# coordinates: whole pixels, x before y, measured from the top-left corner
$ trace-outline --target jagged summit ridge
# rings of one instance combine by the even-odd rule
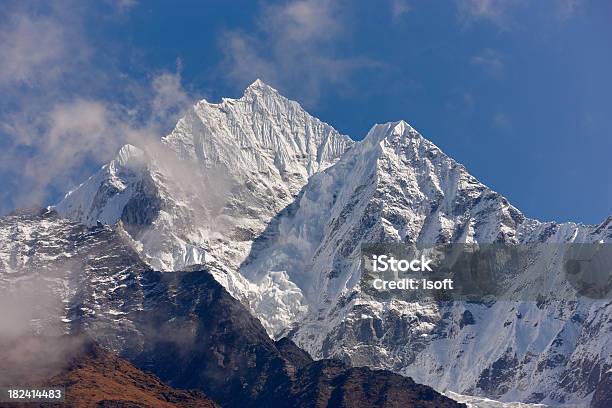
[[[274,173],[285,179],[295,179],[295,184],[302,184],[311,175],[330,166],[353,143],[347,136],[340,135],[336,130],[305,112],[299,104],[280,95],[277,91],[258,80],[251,85],[240,99],[225,99],[219,104],[210,103],[204,100],[198,102],[178,124],[171,134],[163,138],[163,142],[177,152],[180,156],[198,160],[206,167],[221,165],[230,168],[237,165],[239,170]]]
[[[260,78],[256,78],[246,89],[247,90],[261,88],[267,87],[268,88],[273,89],[276,91],[275,89],[268,85],[262,80]]]
[[[398,121],[390,122],[373,125],[367,134],[365,139],[372,143],[377,143],[387,139],[390,141],[395,139],[395,143],[404,144],[406,140],[412,137],[421,138],[423,137],[411,126],[405,120],[400,120]]]

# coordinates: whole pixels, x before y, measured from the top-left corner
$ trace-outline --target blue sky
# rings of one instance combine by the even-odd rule
[[[612,2],[589,0],[528,1],[524,0],[481,0],[437,2],[409,0],[353,1],[306,0],[282,2],[262,1],[146,1],[124,0],[92,2],[4,2],[0,17],[0,105],[0,214],[35,202],[50,204],[108,160],[121,144],[141,138],[157,138],[169,131],[184,108],[197,99],[219,100],[221,96],[238,97],[246,85],[259,77],[304,106],[308,111],[354,138],[360,140],[374,123],[404,119],[489,186],[503,194],[527,216],[548,220],[598,223],[612,213],[612,191],[610,187],[612,140]]]

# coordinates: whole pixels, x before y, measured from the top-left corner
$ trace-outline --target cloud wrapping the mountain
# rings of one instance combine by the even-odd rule
[[[5,9],[0,17],[5,23],[0,33],[0,90],[5,95],[0,107],[0,176],[8,182],[0,193],[0,214],[17,207],[46,204],[49,194],[65,192],[86,177],[93,163],[101,164],[111,159],[121,145],[129,142],[143,146],[158,142],[163,133],[162,129],[174,122],[192,100],[181,85],[180,62],[175,73],[167,71],[152,73],[149,82],[129,77],[115,68],[112,59],[107,67],[100,67],[94,59],[95,52],[107,54],[104,50],[96,50],[83,27],[84,11],[78,3],[69,3],[75,7],[50,7],[43,10],[32,7],[12,6]],[[126,12],[125,7],[116,7],[116,12]]]

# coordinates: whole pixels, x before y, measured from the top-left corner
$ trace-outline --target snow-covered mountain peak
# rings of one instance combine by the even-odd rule
[[[267,84],[265,82],[258,78],[253,82],[245,89],[245,93],[253,92],[253,93],[265,91],[266,92],[273,92],[278,93],[278,91],[274,88]]]
[[[146,155],[144,151],[130,144],[127,144],[121,147],[112,163],[114,163],[115,167],[131,167],[129,168],[140,167],[146,163]]]
[[[130,144],[125,144],[118,152],[114,159],[104,166],[96,173],[75,189],[67,193],[59,204],[55,208],[60,214],[76,220],[86,225],[95,225],[98,221],[108,224],[114,224],[121,216],[124,207],[134,194],[136,185],[141,182],[147,171],[149,159],[144,151]]]
[[[366,140],[370,139],[373,141],[379,142],[384,139],[405,137],[404,138],[420,136],[416,130],[406,122],[403,120],[398,120],[400,121],[389,122],[382,124],[376,124],[371,128],[366,137]]]
[[[362,142],[369,148],[374,145],[378,145],[384,148],[389,149],[406,152],[407,146],[414,152],[420,147],[430,152],[435,152],[436,155],[441,155],[451,160],[448,156],[443,153],[434,143],[424,137],[413,127],[403,120],[393,122],[389,122],[382,124],[377,124],[372,127]]]
[[[199,102],[180,120],[171,134],[161,140],[181,157],[201,162],[206,167],[221,165],[229,169],[250,172],[255,170],[261,173],[276,173],[284,179],[297,177],[301,179],[298,184],[303,185],[307,177],[331,165],[353,142],[346,136],[341,135],[329,125],[309,115],[298,103],[291,101],[279,94],[276,90],[260,81],[255,81],[239,99],[225,99],[217,105],[203,100]]]
[[[260,103],[265,102],[266,96],[270,99],[277,99],[287,103],[291,103],[299,105],[296,101],[292,101],[285,97],[276,89],[259,79],[257,79],[243,90],[243,95],[239,98],[222,97],[221,102],[217,103],[211,102],[204,99],[197,102],[195,106],[202,105],[208,105],[215,106],[221,109],[226,108],[239,102],[248,100],[253,101],[258,98]]]

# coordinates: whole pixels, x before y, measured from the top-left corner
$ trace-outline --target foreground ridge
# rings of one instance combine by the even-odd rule
[[[65,401],[56,404],[50,403],[35,404],[39,407],[63,407],[68,406],[81,407],[118,406],[163,408],[215,408],[219,406],[200,391],[174,389],[166,385],[153,375],[141,371],[127,361],[100,347],[94,340],[83,334],[57,337],[21,336],[2,340],[1,354],[5,373],[0,377],[2,385],[26,384],[39,387],[61,388],[65,390]],[[52,351],[57,356],[49,356]],[[19,359],[14,356],[24,356]],[[7,373],[11,379],[6,378]]]

